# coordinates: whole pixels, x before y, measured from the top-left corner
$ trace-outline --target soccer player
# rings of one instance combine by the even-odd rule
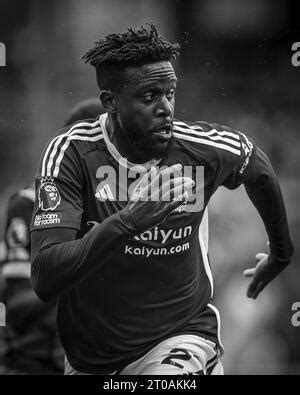
[[[55,303],[46,304],[41,302],[32,289],[30,278],[30,237],[29,230],[35,198],[34,184],[18,191],[10,197],[7,209],[7,218],[5,230],[5,244],[7,252],[0,274],[4,279],[4,299],[7,311],[7,327],[2,329],[5,346],[0,356],[0,363],[3,367],[5,373],[15,374],[36,373],[48,373],[57,374],[63,372],[63,351],[58,340],[56,325],[56,314]],[[98,99],[90,98],[80,102],[72,109],[64,125],[69,126],[81,119],[92,119],[104,112],[102,105]]]
[[[293,254],[284,203],[276,177],[267,156],[244,134],[229,127],[203,122],[184,122],[174,118],[175,96],[177,78],[171,62],[179,53],[179,45],[164,41],[153,24],[147,28],[131,29],[121,34],[112,34],[98,41],[84,57],[96,70],[101,102],[107,112],[92,122],[80,122],[66,129],[48,143],[42,155],[36,179],[37,195],[32,223],[32,280],[35,291],[45,302],[58,297],[58,328],[67,357],[66,374],[222,374],[219,314],[211,302],[213,291],[212,277],[204,243],[199,228],[204,211],[212,195],[222,185],[232,190],[243,184],[264,222],[270,242],[270,255],[259,254],[256,268],[247,273],[252,276],[247,295],[255,299],[265,286],[287,266]]]

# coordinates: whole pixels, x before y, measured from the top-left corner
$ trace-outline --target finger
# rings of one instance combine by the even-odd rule
[[[186,189],[190,188],[194,185],[194,181],[188,177],[177,177],[176,179],[170,180],[159,187],[156,179],[154,183],[151,186],[151,194],[150,196],[152,201],[160,201],[158,200],[167,201],[172,201],[173,199],[181,194],[183,194]]]
[[[182,184],[181,184],[171,189],[171,191],[167,191],[162,195],[161,200],[164,201],[173,201],[178,199],[182,201],[182,202],[186,200],[188,196],[186,191],[187,185],[191,185],[189,183],[185,184],[186,183]],[[171,199],[170,196],[170,192],[171,194]]]
[[[252,269],[247,269],[243,272],[243,276],[247,278],[253,277],[255,273],[256,268],[255,270],[255,268],[250,268]]]
[[[165,207],[164,211],[166,215],[168,215],[178,207],[184,203],[182,202],[185,202],[187,198],[186,193],[183,193],[176,198],[171,201]]]
[[[259,281],[254,277],[248,287],[247,293],[247,297],[250,298],[252,298],[253,295],[256,291],[256,289],[260,281]]]
[[[263,289],[264,289],[266,285],[262,280],[257,286],[251,297],[253,298],[251,299],[256,299]]]
[[[164,169],[160,172],[159,171],[158,176],[163,182],[168,179],[174,178],[174,177],[182,175],[182,165],[179,163],[176,164],[171,166]]]
[[[178,163],[179,164],[176,164],[166,168],[157,174],[157,176],[153,179],[152,179],[150,187],[152,196],[152,200],[158,201],[160,199],[161,193],[162,192],[158,190],[162,187],[161,186],[165,184],[170,186],[172,182],[175,178],[182,178],[182,165]],[[158,196],[159,194],[160,192],[160,196]]]
[[[264,282],[254,277],[252,281],[249,285],[247,293],[247,297],[252,298],[256,297],[260,291],[264,288]]]
[[[264,253],[260,253],[256,254],[255,258],[257,262],[258,262],[267,257],[268,255]]]
[[[177,177],[169,182],[165,183],[161,186],[161,192],[162,196],[167,196],[161,199],[164,201],[167,200],[171,200],[175,197],[174,192],[175,188],[181,186],[181,194],[185,192],[187,190],[192,188],[195,184],[195,182],[189,177]]]
[[[158,171],[154,181],[160,185],[164,184],[165,182],[169,182],[173,179],[177,177],[182,177],[182,165],[178,163],[169,167],[165,168],[159,172]]]

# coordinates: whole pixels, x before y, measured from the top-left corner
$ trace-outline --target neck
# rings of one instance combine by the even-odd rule
[[[123,157],[128,159],[131,163],[142,164],[150,160],[154,158],[145,158],[145,154],[141,152],[132,152],[132,144],[128,138],[125,132],[121,130],[121,128],[115,116],[109,113],[106,122],[106,127],[109,138],[112,143]]]

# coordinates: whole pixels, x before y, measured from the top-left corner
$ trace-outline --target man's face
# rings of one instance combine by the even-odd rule
[[[121,133],[125,133],[133,152],[136,156],[146,160],[163,157],[167,152],[173,137],[172,127],[175,104],[175,92],[177,79],[173,68],[170,62],[164,61],[138,67],[134,67],[126,69],[126,83],[117,95],[117,121]]]

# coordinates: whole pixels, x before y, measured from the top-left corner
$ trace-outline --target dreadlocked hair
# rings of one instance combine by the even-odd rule
[[[155,25],[151,22],[148,29],[143,26],[137,30],[130,28],[124,33],[107,35],[104,39],[98,40],[95,44],[82,58],[85,62],[90,64],[95,67],[97,75],[97,82],[100,89],[115,89],[120,87],[120,81],[121,75],[126,67],[135,66],[140,66],[148,63],[152,63],[160,61],[169,61],[176,58],[179,54],[180,45],[176,43],[172,44],[164,40],[158,33]]]

